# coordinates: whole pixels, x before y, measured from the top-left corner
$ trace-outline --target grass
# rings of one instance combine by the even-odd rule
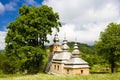
[[[104,67],[99,67],[102,65],[96,65],[90,70],[91,72],[91,74],[89,75],[84,76],[86,75],[75,75],[63,76],[53,75],[42,73],[35,74],[31,75],[33,74],[29,75],[17,74],[12,74],[14,75],[10,74],[11,75],[0,74],[0,80],[120,80],[120,68],[116,71],[119,71],[113,74],[110,73],[110,71],[102,71],[101,69],[105,67],[103,66]]]
[[[11,75],[0,75],[0,80],[120,80],[120,72],[118,73],[111,74],[109,73],[103,73],[105,74],[102,73],[98,74],[96,73],[85,76],[81,75],[76,75],[62,76],[51,75],[42,73],[40,73],[33,75],[23,75],[19,74]]]

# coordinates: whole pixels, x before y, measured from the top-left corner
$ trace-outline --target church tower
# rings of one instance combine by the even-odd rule
[[[62,52],[61,46],[59,42],[58,34],[56,33],[53,40],[54,42],[53,47],[53,51],[52,49],[53,53],[58,53]]]
[[[62,52],[61,46],[59,42],[58,34],[56,33],[53,40],[54,42],[53,46],[52,47],[51,54],[50,52],[49,56],[46,68],[45,72],[48,73],[51,71],[50,68],[52,64],[52,60],[54,55]]]
[[[74,49],[72,53],[73,57],[79,58],[78,57],[80,56],[80,52],[78,48],[78,45],[75,41],[74,48]]]
[[[65,38],[64,37],[62,48],[63,52],[68,52],[69,48],[69,46],[67,44],[66,35]]]

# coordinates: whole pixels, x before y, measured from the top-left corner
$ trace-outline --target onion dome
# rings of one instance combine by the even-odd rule
[[[58,34],[56,33],[54,37],[54,41],[53,39],[54,43],[59,42]]]
[[[77,43],[74,44],[74,49],[72,53],[73,57],[79,57],[80,55],[80,51],[79,51]]]
[[[67,40],[64,38],[62,47],[63,51],[68,51],[69,47],[67,44]]]
[[[54,41],[54,45],[60,45],[59,40],[58,34],[56,33],[53,40]]]
[[[53,48],[53,52],[58,52],[58,53],[62,51],[61,44],[59,42],[59,38],[57,33],[56,33],[53,40],[54,42]]]

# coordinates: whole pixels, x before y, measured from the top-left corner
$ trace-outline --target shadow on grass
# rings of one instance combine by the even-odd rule
[[[110,74],[110,72],[89,72],[92,74]]]

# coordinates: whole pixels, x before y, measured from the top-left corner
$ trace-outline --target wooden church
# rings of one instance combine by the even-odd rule
[[[48,62],[46,69],[46,72],[50,74],[54,74],[67,75],[72,75],[76,74],[87,75],[89,74],[89,67],[88,63],[81,58],[80,57],[80,51],[78,50],[78,46],[76,42],[74,45],[74,50],[71,52],[69,52],[69,46],[67,44],[67,40],[65,39],[64,38],[62,46],[59,42],[58,34],[56,33],[54,37],[54,42],[53,46],[52,51],[50,54]]]

